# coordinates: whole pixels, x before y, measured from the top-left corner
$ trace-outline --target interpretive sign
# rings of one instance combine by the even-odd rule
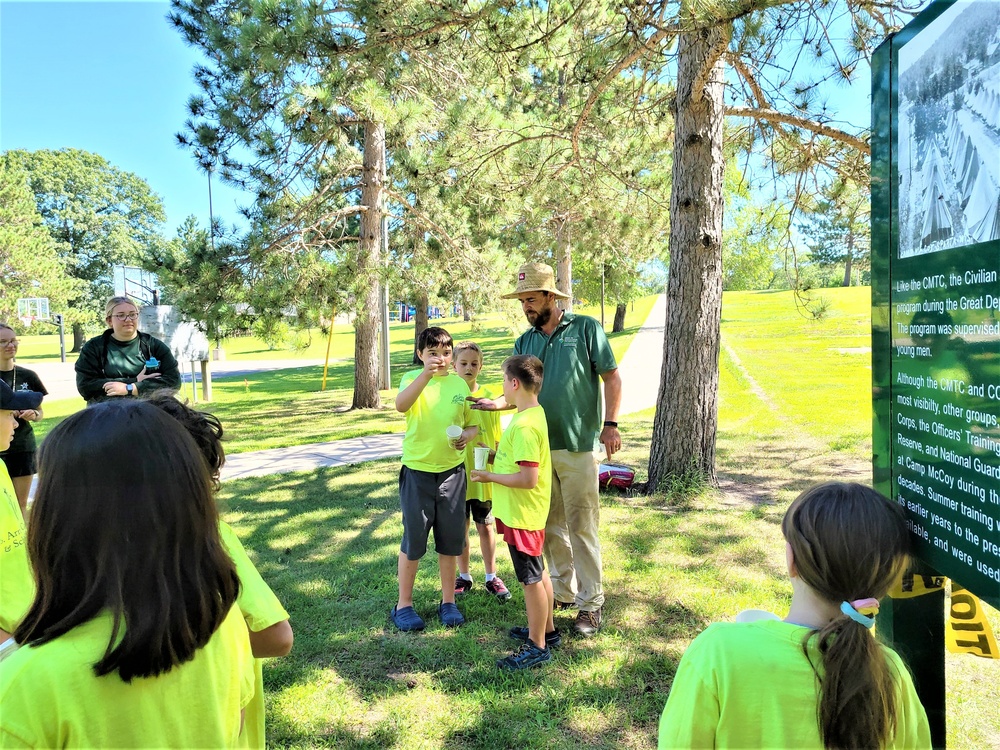
[[[873,257],[873,348],[889,352],[875,358],[876,409],[875,458],[878,487],[906,508],[918,558],[996,607],[1000,607],[1000,30],[1000,1],[980,0],[973,2],[937,2],[879,49],[873,69]]]

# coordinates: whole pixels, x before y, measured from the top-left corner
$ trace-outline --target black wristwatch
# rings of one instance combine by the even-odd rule
[[[129,396],[133,395],[134,387],[135,386],[131,383],[127,383],[129,384],[126,384],[126,389],[127,393]]]
[[[604,427],[612,427],[617,428],[618,426],[618,422],[616,421],[606,420],[603,424]]]

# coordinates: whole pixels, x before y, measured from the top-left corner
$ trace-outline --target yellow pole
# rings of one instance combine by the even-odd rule
[[[328,367],[333,334],[336,311],[334,307],[332,311],[331,321],[326,352],[326,357],[324,365],[323,376],[321,391],[325,391],[326,387]]]

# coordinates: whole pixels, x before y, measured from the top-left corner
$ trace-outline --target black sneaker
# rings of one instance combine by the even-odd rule
[[[513,639],[524,642],[529,642],[529,628],[524,626],[515,626],[509,630],[509,636]],[[553,648],[561,645],[561,633],[558,628],[553,631],[545,634],[545,643],[548,648]]]
[[[455,595],[463,595],[469,592],[473,585],[473,581],[457,576],[455,583],[455,589],[454,591]]]
[[[518,650],[511,655],[497,661],[498,668],[505,670],[520,670],[533,668],[552,660],[549,648],[540,649],[529,641],[521,646]]]

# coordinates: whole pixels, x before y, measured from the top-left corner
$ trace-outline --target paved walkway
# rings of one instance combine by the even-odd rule
[[[322,365],[324,360],[312,358],[290,359],[210,361],[211,378],[240,377],[255,373],[284,369]],[[49,402],[78,396],[75,379],[74,361],[62,362],[35,362],[27,361],[24,366],[36,372],[47,389]],[[184,383],[189,384],[191,379],[190,363],[180,363],[181,376]],[[197,382],[201,382],[200,365],[197,374]],[[338,359],[331,359],[331,363],[343,361]],[[190,395],[190,385],[185,395]]]
[[[221,476],[225,480],[310,470],[321,467],[342,466],[398,456],[402,453],[402,433],[369,436],[328,442],[229,455]],[[630,414],[654,407],[657,399],[662,361],[664,328],[666,316],[666,297],[660,294],[645,322],[639,329],[619,367],[623,383],[621,415]],[[277,360],[212,362],[213,376],[242,375],[247,373],[322,364],[322,360]],[[52,395],[55,388],[71,387],[75,396],[72,363],[43,363],[35,368]],[[50,395],[52,399],[66,396]]]

